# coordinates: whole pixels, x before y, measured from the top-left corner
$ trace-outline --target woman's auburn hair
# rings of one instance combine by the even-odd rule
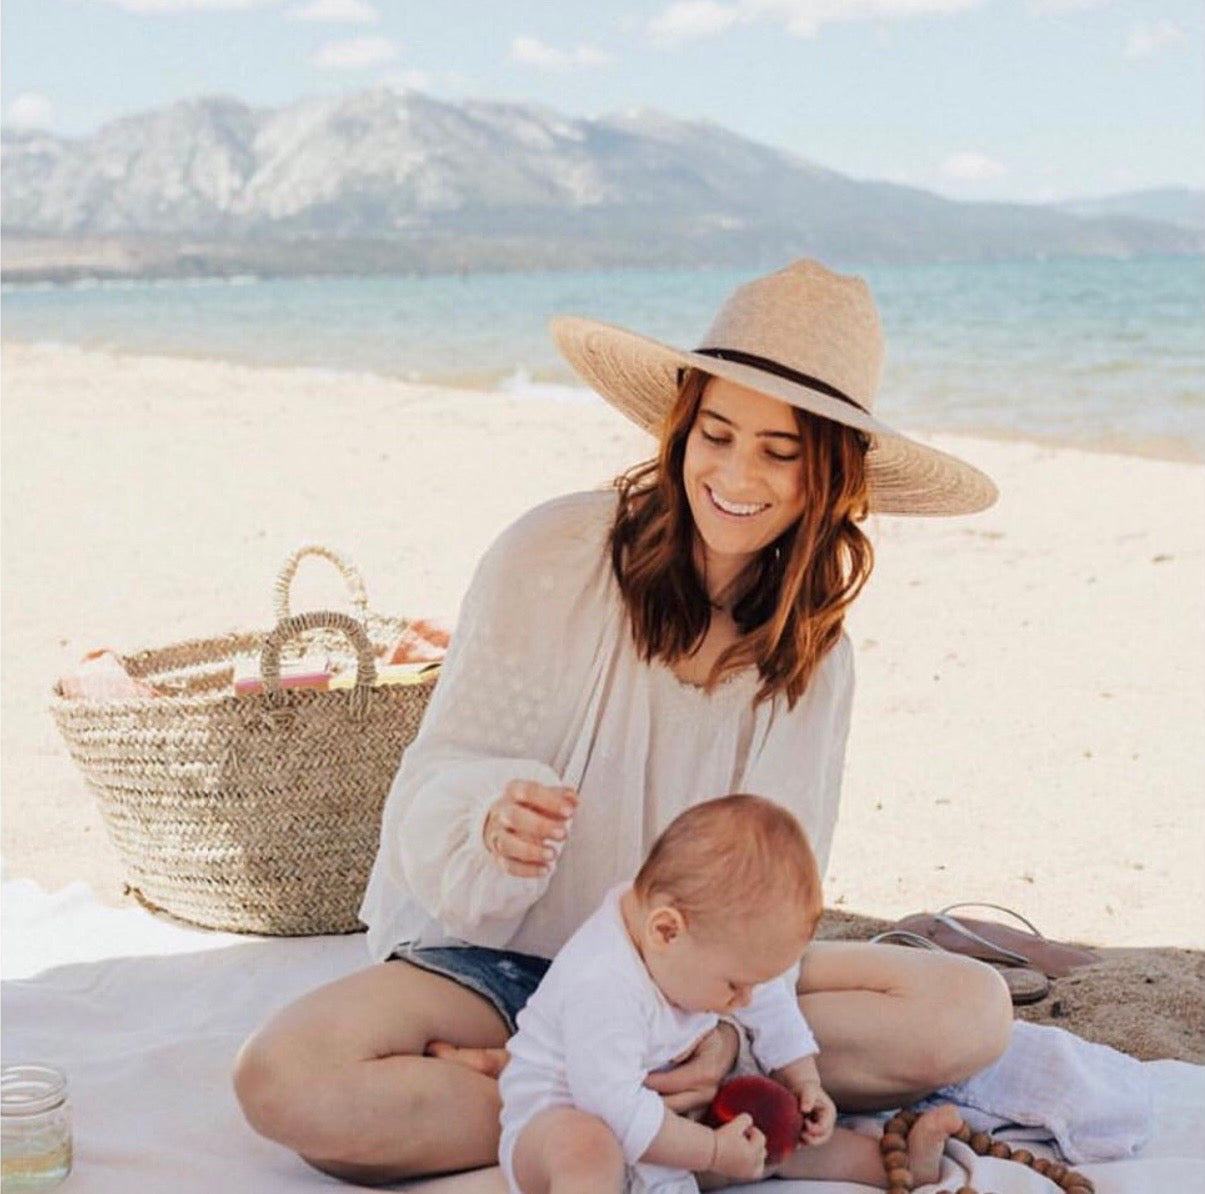
[[[731,611],[741,636],[718,657],[704,686],[710,692],[731,673],[756,665],[761,680],[756,703],[784,693],[790,708],[796,703],[824,655],[839,640],[846,610],[864,586],[873,568],[873,546],[858,524],[869,513],[865,434],[792,406],[801,439],[804,510],[801,518],[752,559],[736,583],[737,600]],[[708,630],[712,609],[694,561],[694,522],[685,491],[683,468],[686,448],[710,375],[694,368],[683,371],[675,401],[667,417],[657,457],[631,468],[615,480],[619,503],[610,535],[611,563],[629,616],[638,655],[647,662],[657,657],[670,665],[697,650]]]

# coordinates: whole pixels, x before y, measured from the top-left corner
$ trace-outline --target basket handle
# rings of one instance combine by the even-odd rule
[[[319,544],[307,544],[299,547],[287,558],[278,575],[274,585],[274,610],[277,623],[291,617],[290,598],[291,586],[301,561],[308,556],[318,556],[327,560],[335,566],[347,584],[353,604],[359,612],[362,618],[368,616],[368,604],[364,582],[359,572],[351,562],[334,550]]]
[[[362,624],[350,615],[334,611],[312,611],[283,618],[266,637],[262,648],[260,665],[265,694],[270,702],[276,703],[281,697],[280,678],[280,653],[285,644],[302,632],[322,628],[342,631],[356,650],[357,668],[353,694],[362,697],[375,683],[377,676],[373,647]]]

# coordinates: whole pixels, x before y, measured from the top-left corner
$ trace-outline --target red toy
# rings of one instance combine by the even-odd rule
[[[743,1113],[751,1115],[755,1125],[766,1137],[767,1163],[779,1163],[792,1153],[799,1143],[804,1121],[797,1098],[781,1084],[758,1074],[733,1078],[721,1085],[706,1114],[706,1121],[710,1127],[719,1127]]]

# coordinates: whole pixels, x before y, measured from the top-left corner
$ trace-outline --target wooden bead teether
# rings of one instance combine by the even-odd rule
[[[1010,1160],[1029,1167],[1052,1182],[1067,1194],[1095,1194],[1095,1187],[1089,1178],[1058,1162],[1036,1156],[1025,1148],[1014,1149],[1005,1142],[995,1140],[988,1132],[973,1132],[965,1123],[952,1137],[966,1144],[977,1154]],[[921,1114],[911,1108],[896,1112],[884,1125],[880,1148],[887,1178],[887,1194],[911,1194],[914,1184],[913,1176],[907,1165],[907,1137]],[[937,1194],[980,1194],[973,1186],[965,1185],[954,1191],[942,1188]]]

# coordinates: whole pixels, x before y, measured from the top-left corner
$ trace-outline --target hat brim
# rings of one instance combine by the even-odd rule
[[[617,326],[575,316],[557,316],[550,321],[551,337],[574,370],[615,408],[652,434],[657,436],[676,395],[678,370],[690,366],[866,433],[872,442],[867,455],[870,508],[877,513],[944,516],[976,513],[992,506],[999,493],[994,483],[984,473],[959,458],[908,438],[855,406],[804,385],[751,366],[669,346]]]

